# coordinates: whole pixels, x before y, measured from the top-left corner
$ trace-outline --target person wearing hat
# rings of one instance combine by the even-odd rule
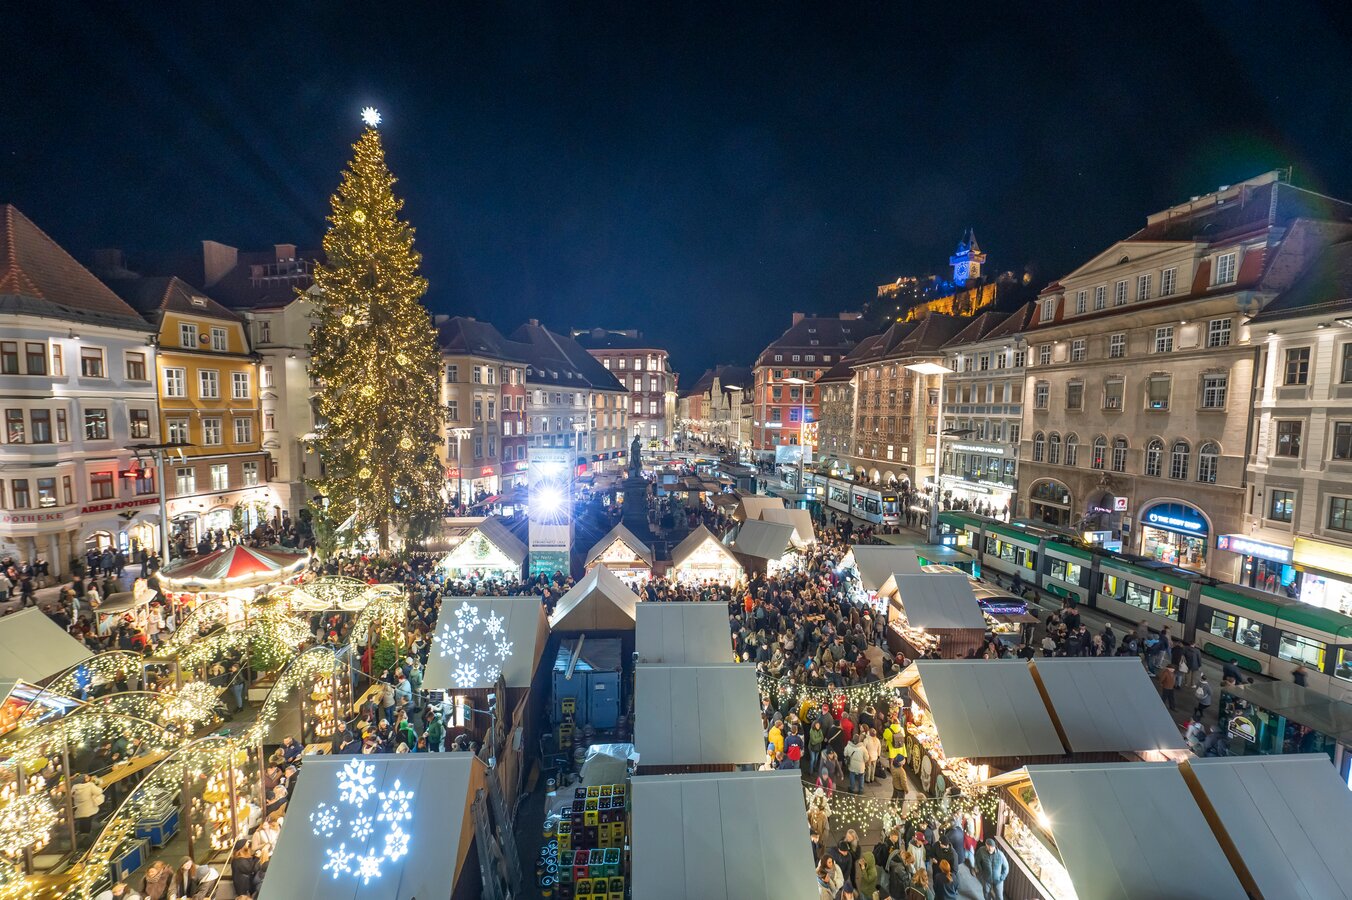
[[[974,855],[974,866],[978,879],[982,886],[984,900],[1004,900],[1004,883],[1009,873],[1009,861],[1005,853],[998,848],[993,837],[987,837],[982,845],[977,848]]]

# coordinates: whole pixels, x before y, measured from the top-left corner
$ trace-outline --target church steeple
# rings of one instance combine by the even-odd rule
[[[986,255],[981,250],[976,240],[973,229],[969,228],[964,234],[963,238],[960,242],[954,255],[950,257],[950,264],[953,268],[953,282],[959,286],[964,286],[968,281],[979,278],[981,274],[981,268],[986,259]]]

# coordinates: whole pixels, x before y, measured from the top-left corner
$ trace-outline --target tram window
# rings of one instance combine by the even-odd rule
[[[1125,582],[1119,576],[1104,574],[1101,593],[1108,596],[1121,600],[1122,599]]]
[[[1230,641],[1243,644],[1254,649],[1259,649],[1261,645],[1261,627],[1251,620],[1219,611],[1213,611],[1208,631],[1212,634]]]
[[[1178,621],[1180,617],[1179,610],[1179,601],[1176,595],[1133,583],[1127,581],[1124,601],[1130,605]]]
[[[1352,652],[1347,648],[1338,648],[1337,664],[1333,673],[1335,677],[1345,680],[1352,681]]]
[[[1326,651],[1326,645],[1322,642],[1289,632],[1280,632],[1278,658],[1302,664],[1313,668],[1322,672]]]
[[[1081,583],[1082,565],[1060,560],[1052,559],[1050,563],[1050,576],[1057,579],[1077,585]]]

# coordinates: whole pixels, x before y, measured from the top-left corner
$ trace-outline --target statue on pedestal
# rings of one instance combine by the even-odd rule
[[[628,465],[630,477],[634,478],[641,477],[642,470],[641,453],[641,441],[639,436],[635,435],[630,444]]]

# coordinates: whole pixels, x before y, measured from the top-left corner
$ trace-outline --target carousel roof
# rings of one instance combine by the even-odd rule
[[[157,577],[162,587],[174,590],[222,590],[231,588],[250,587],[286,579],[301,569],[309,559],[308,554],[294,552],[280,548],[259,548],[236,545],[209,554],[184,561],[159,572]]]

